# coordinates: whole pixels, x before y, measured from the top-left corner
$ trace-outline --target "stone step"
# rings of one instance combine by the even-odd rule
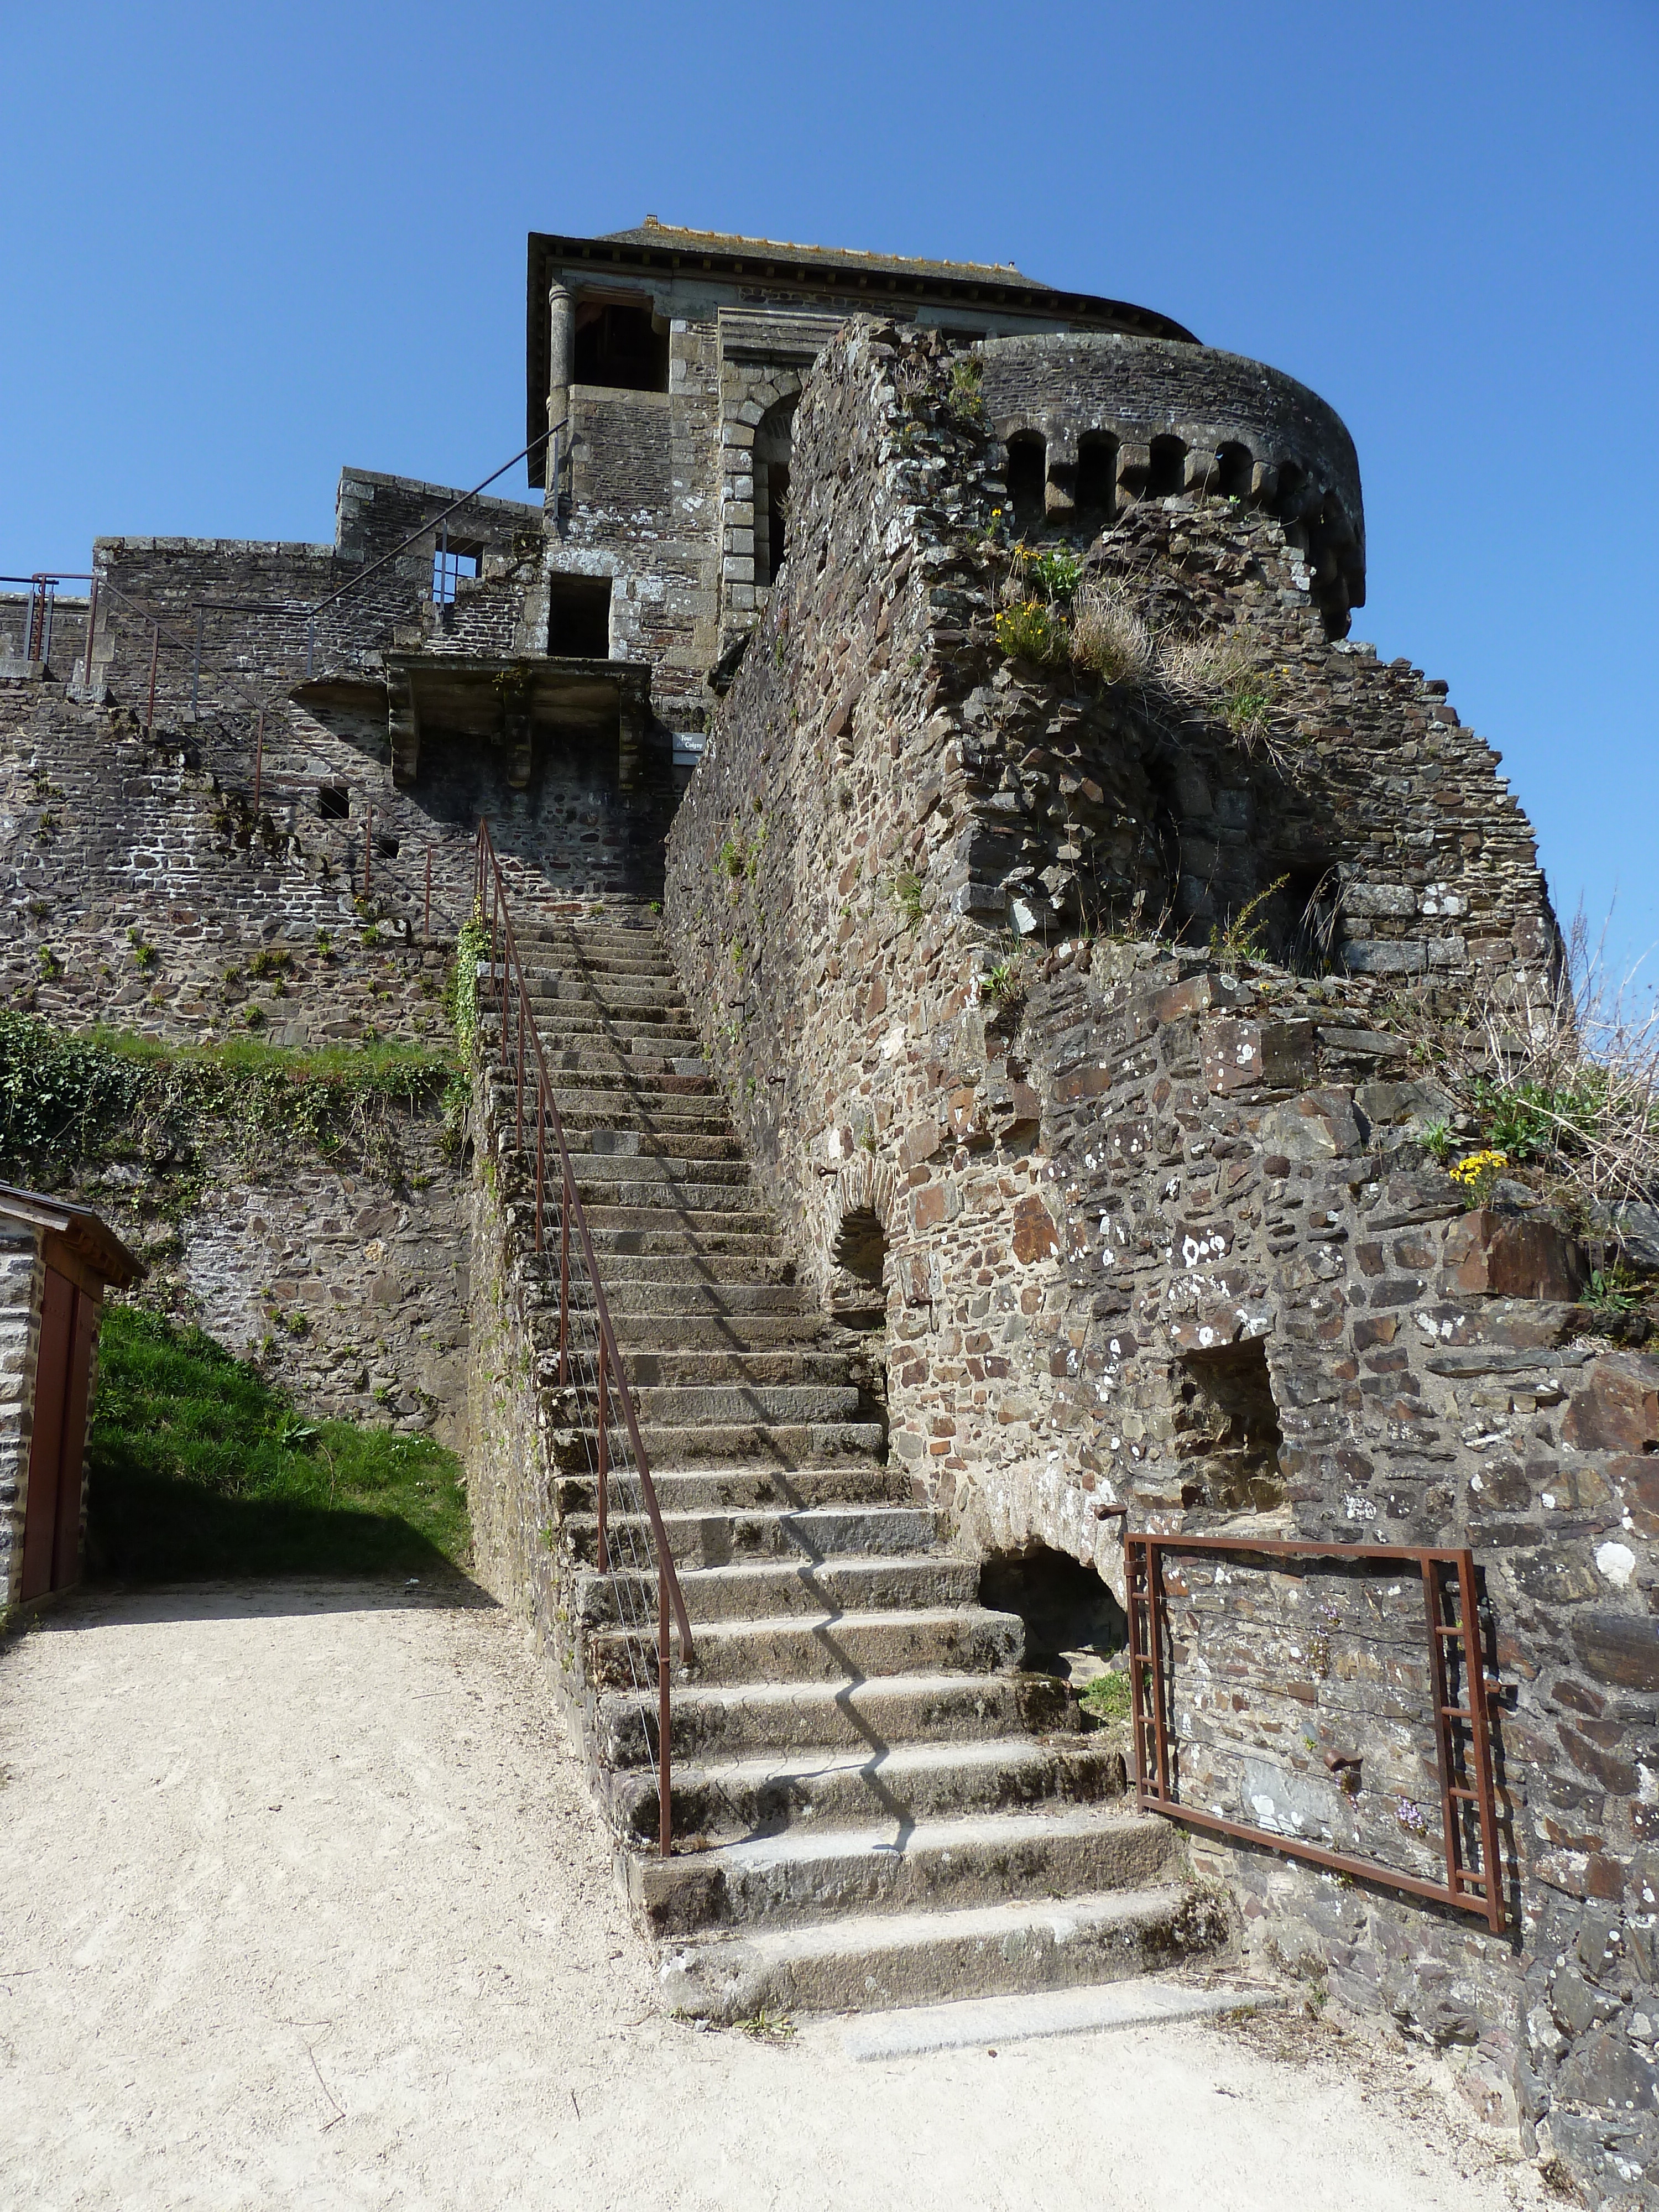
[[[848,1356],[840,1352],[795,1349],[693,1349],[670,1352],[637,1348],[624,1342],[619,1334],[618,1346],[623,1352],[627,1377],[636,1393],[651,1388],[712,1388],[724,1384],[750,1390],[785,1386],[830,1387],[848,1382]]]
[[[589,1188],[602,1195],[611,1194],[615,1203],[660,1203],[663,1194],[672,1193],[675,1204],[719,1205],[727,1201],[698,1194],[720,1188],[752,1192],[753,1176],[746,1160],[699,1160],[694,1174],[687,1172],[687,1164],[669,1155],[585,1146],[571,1152],[572,1167],[586,1204]],[[657,1194],[656,1200],[626,1198],[622,1194],[635,1188]]]
[[[779,1474],[821,1467],[837,1460],[885,1462],[886,1433],[882,1423],[849,1420],[805,1425],[712,1423],[705,1425],[656,1426],[641,1420],[641,1435],[653,1471],[684,1470],[707,1465],[729,1466],[747,1460]]]
[[[661,1159],[672,1163],[727,1161],[742,1164],[745,1175],[750,1174],[738,1140],[733,1135],[615,1123],[609,1125],[589,1124],[581,1129],[582,1141],[579,1148],[574,1140],[578,1132],[566,1118],[566,1133],[574,1153],[614,1158],[618,1163]]]
[[[675,1762],[708,1763],[757,1754],[857,1753],[866,1759],[908,1743],[948,1741],[960,1744],[1025,1735],[1074,1733],[1079,1726],[1074,1698],[1065,1683],[1053,1676],[1022,1673],[975,1676],[939,1674],[886,1676],[856,1684],[747,1683],[720,1687],[676,1682],[671,1704],[671,1747]],[[599,1745],[603,1763],[616,1767],[652,1765],[655,1759],[658,1698],[655,1691],[609,1692],[598,1701]],[[1120,1755],[1115,1789],[1125,1787]]]
[[[628,1232],[594,1231],[589,1224],[608,1304],[666,1317],[681,1311],[689,1318],[715,1316],[720,1312],[802,1315],[806,1310],[807,1291],[795,1281],[794,1262],[779,1252],[758,1252],[751,1249],[726,1249],[716,1240],[705,1240],[702,1250],[687,1251],[684,1239],[653,1238],[647,1249],[636,1249],[638,1239]],[[559,1280],[558,1231],[556,1221],[547,1223],[548,1245],[540,1255],[527,1251],[522,1264],[526,1281],[540,1285],[556,1305]],[[593,1296],[578,1262],[573,1262],[572,1299],[579,1306],[591,1306]]]
[[[744,1561],[709,1567],[687,1565],[678,1571],[681,1589],[695,1634],[698,1626],[810,1617],[818,1621],[882,1611],[962,1608],[976,1603],[979,1577],[977,1565],[939,1553],[908,1557],[850,1556],[799,1562],[784,1560]],[[629,1571],[627,1561],[654,1561],[646,1525],[630,1517],[626,1534],[619,1529],[609,1574],[587,1573],[578,1578],[575,1611],[585,1626],[598,1626],[643,1619],[654,1611],[658,1597],[653,1565],[644,1573]]]
[[[1015,1668],[1024,1650],[1024,1626],[1018,1618],[963,1604],[925,1609],[838,1613],[825,1612],[694,1625],[696,1680],[711,1685],[744,1681],[849,1681],[886,1674],[933,1672],[988,1673]],[[655,1621],[647,1627],[598,1629],[586,1638],[591,1679],[600,1688],[638,1687],[656,1679]]]
[[[669,2013],[732,2021],[769,2014],[871,2010],[962,1997],[1109,1983],[1214,1948],[1226,1937],[1225,1911],[1209,1893],[1168,1881],[1140,1889],[1078,1896],[1060,1903],[1024,1900],[944,1911],[862,1915],[755,1934],[686,1941],[667,1948],[658,1983],[660,2002]]]
[[[873,1556],[893,1557],[927,1550],[940,1540],[945,1516],[931,1509],[881,1503],[874,1504],[842,1504],[814,1509],[758,1510],[751,1513],[664,1510],[664,1524],[671,1555],[680,1567],[722,1568],[743,1560],[776,1559],[797,1561]],[[566,1515],[563,1531],[575,1559],[591,1565],[597,1558],[597,1516]],[[636,1517],[616,1513],[610,1517],[613,1529]],[[637,1528],[643,1540],[649,1523],[640,1518]]]
[[[659,1354],[676,1358],[699,1352],[730,1352],[743,1356],[775,1350],[812,1352],[824,1340],[825,1326],[821,1315],[810,1311],[758,1315],[659,1314],[612,1309],[618,1345],[629,1358]]]
[[[716,1929],[772,1929],[823,1920],[830,1914],[908,1913],[1006,1905],[1012,1898],[1059,1899],[1142,1888],[1179,1877],[1182,1871],[1179,1834],[1168,1822],[1117,1802],[905,1823],[892,1820],[855,1830],[796,1830],[664,1858],[630,1852],[625,1868],[629,1905],[642,1931],[661,1941]]]
[[[792,1469],[772,1464],[730,1465],[714,1462],[690,1469],[651,1462],[653,1484],[661,1511],[815,1510],[835,1504],[875,1504],[908,1503],[908,1485],[878,1458],[846,1455],[830,1464],[805,1462]],[[562,1515],[592,1516],[597,1510],[596,1477],[591,1473],[574,1468],[557,1477],[557,1505]],[[644,1512],[637,1479],[625,1474],[611,1476],[610,1491],[612,1510],[623,1515]]]
[[[663,1428],[758,1424],[768,1427],[857,1421],[866,1408],[865,1395],[855,1386],[841,1382],[818,1384],[787,1384],[747,1388],[732,1385],[645,1386],[632,1393],[643,1431]]]
[[[629,1270],[607,1265],[607,1254],[618,1261],[634,1258],[678,1258],[688,1273],[696,1272],[690,1263],[707,1259],[741,1257],[747,1260],[781,1259],[780,1241],[769,1230],[748,1227],[750,1219],[766,1223],[769,1217],[702,1213],[653,1221],[638,1218],[645,1210],[586,1206],[583,1206],[608,1296],[613,1274],[619,1279]]]
[[[670,1773],[674,1835],[689,1844],[745,1840],[793,1832],[826,1831],[975,1815],[1043,1806],[1090,1804],[1122,1797],[1122,1754],[1090,1737],[1022,1737],[922,1741],[837,1753],[822,1747],[738,1757],[705,1765],[676,1764]],[[653,1765],[614,1770],[605,1778],[618,1834],[637,1847],[658,1836],[658,1781]]]

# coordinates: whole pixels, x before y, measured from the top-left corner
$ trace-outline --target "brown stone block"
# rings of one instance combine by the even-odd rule
[[[1586,1613],[1573,1622],[1573,1639],[1584,1668],[1594,1679],[1619,1686],[1647,1692],[1659,1691],[1659,1623],[1651,1615],[1609,1612]]]
[[[1574,1394],[1561,1428],[1563,1442],[1583,1450],[1606,1449],[1635,1455],[1659,1452],[1659,1366],[1647,1358],[1621,1358],[1598,1360],[1586,1385]]]
[[[1025,1264],[1059,1255],[1060,1248],[1058,1232],[1054,1220],[1040,1199],[1031,1194],[1018,1200],[1014,1209],[1013,1249],[1016,1259]]]
[[[1571,1301],[1589,1279],[1588,1259],[1581,1244],[1550,1222],[1498,1213],[1483,1208],[1467,1214],[1448,1231],[1443,1249],[1444,1265],[1453,1272],[1453,1285],[1462,1292]]]

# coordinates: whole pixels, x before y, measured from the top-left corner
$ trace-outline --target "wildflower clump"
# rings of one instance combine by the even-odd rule
[[[1070,658],[1070,633],[1065,619],[1050,604],[1034,597],[1022,599],[999,611],[995,621],[998,644],[1007,657],[1048,665],[1064,662]]]
[[[1493,1149],[1484,1149],[1466,1157],[1449,1170],[1451,1179],[1460,1186],[1471,1209],[1486,1206],[1497,1185],[1510,1164],[1507,1153]]]

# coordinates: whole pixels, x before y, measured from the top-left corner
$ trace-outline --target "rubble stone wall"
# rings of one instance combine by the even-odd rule
[[[0,1224],[0,1609],[15,1602],[21,1589],[27,1481],[33,1432],[33,1379],[38,1352],[41,1297],[46,1270],[40,1263],[40,1234],[23,1224],[9,1220]]]
[[[1012,566],[987,529],[1006,490],[998,444],[952,406],[946,362],[934,343],[865,324],[820,357],[797,415],[792,553],[673,827],[666,892],[670,940],[767,1192],[832,1309],[882,1314],[893,1443],[923,1495],[953,1507],[965,1540],[989,1552],[1049,1545],[1095,1565],[1122,1598],[1122,1528],[1475,1549],[1493,1713],[1508,1929],[1250,1847],[1204,1846],[1241,1896],[1249,1943],[1436,2050],[1484,2116],[1562,2155],[1591,2195],[1626,2189],[1655,2151],[1655,1881],[1646,1813],[1659,1668],[1650,1595],[1659,1363],[1611,1346],[1580,1300],[1591,1255],[1548,1213],[1473,1212],[1424,1142],[1448,1107],[1421,1050],[1437,1012],[1551,965],[1559,951],[1528,829],[1480,742],[1419,672],[1331,637],[1298,524],[1194,495],[1131,507],[1091,552],[1091,563],[1165,633],[1248,638],[1273,702],[1270,746],[1145,679],[1104,687],[1004,659],[993,629]],[[1168,1647],[1182,1787],[1230,1817],[1431,1875],[1443,1845],[1421,1587],[1396,1569],[1283,1571],[1193,1555],[1170,1566]],[[1255,898],[1265,957],[1212,957],[1204,942]],[[1279,877],[1329,902],[1317,960]]]

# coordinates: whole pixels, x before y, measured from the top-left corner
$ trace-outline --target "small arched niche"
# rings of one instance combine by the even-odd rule
[[[1013,434],[1008,441],[1007,488],[1015,529],[1022,532],[1041,528],[1045,514],[1047,457],[1045,440],[1036,431],[1024,430]]]

